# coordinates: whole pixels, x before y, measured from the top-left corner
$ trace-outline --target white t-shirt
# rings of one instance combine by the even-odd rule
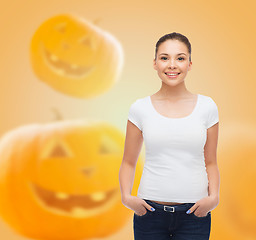
[[[159,201],[187,203],[194,203],[204,197],[208,196],[208,179],[205,164],[204,151],[204,147],[207,137],[207,129],[215,124],[219,121],[218,109],[216,104],[212,98],[204,95],[198,94],[197,102],[192,113],[186,117],[180,118],[172,118],[166,117],[157,112],[152,104],[150,96],[138,99],[131,104],[128,116],[128,119],[142,131],[146,151],[144,167],[138,190],[137,197],[145,199]]]

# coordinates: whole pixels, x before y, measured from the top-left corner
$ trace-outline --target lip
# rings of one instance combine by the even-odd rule
[[[165,73],[168,78],[177,78],[180,73],[176,72],[167,72]],[[169,73],[178,74],[174,76],[167,75],[167,73]]]

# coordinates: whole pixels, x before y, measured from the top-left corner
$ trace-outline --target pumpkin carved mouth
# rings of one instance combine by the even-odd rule
[[[53,54],[44,47],[42,43],[42,56],[44,56],[44,59],[46,63],[53,71],[62,76],[67,76],[71,78],[77,79],[78,78],[83,78],[87,76],[94,68],[94,66],[85,67],[79,66],[75,64],[71,64],[66,62],[62,60],[57,56]]]
[[[44,205],[57,211],[61,211],[61,213],[70,214],[75,216],[73,217],[86,217],[95,215],[97,213],[101,213],[104,209],[106,210],[117,201],[116,197],[119,190],[116,188],[106,192],[103,191],[90,194],[85,194],[81,195],[77,194],[70,194],[59,192],[50,191],[37,185],[38,184],[31,184],[32,187],[35,194],[41,201]]]

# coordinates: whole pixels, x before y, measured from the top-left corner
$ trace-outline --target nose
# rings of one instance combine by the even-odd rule
[[[176,67],[175,62],[174,60],[171,60],[168,65],[169,66],[167,67],[172,69]]]
[[[81,172],[88,177],[92,176],[96,169],[94,168],[96,167],[85,167],[81,169]]]
[[[62,48],[65,49],[65,50],[70,48],[69,44],[66,42],[62,42]]]

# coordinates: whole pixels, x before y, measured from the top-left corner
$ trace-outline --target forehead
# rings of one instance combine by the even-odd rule
[[[184,43],[179,41],[180,40],[166,40],[165,42],[161,43],[158,49],[158,54],[164,53],[173,54],[184,53],[188,53],[188,51],[187,47]]]

